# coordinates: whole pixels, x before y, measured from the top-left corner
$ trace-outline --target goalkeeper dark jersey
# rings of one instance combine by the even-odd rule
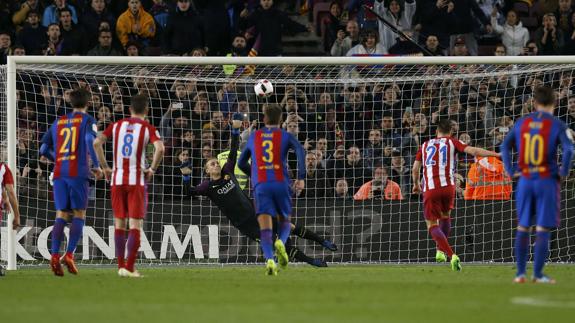
[[[206,180],[196,187],[191,187],[188,195],[197,196],[207,196],[231,222],[233,226],[238,226],[242,224],[250,218],[255,218],[255,210],[251,200],[244,191],[240,188],[240,184],[234,174],[239,144],[239,134],[232,132],[232,140],[230,152],[228,159],[222,169],[221,178],[217,180]]]

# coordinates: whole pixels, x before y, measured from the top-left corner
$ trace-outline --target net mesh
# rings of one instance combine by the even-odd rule
[[[183,187],[188,183],[197,185],[206,178],[202,167],[206,160],[227,151],[229,142],[229,119],[234,112],[245,114],[241,137],[243,144],[252,131],[262,125],[262,104],[278,103],[284,110],[284,127],[304,144],[306,150],[307,188],[295,198],[294,222],[334,241],[339,247],[336,252],[327,251],[315,242],[295,237],[294,244],[308,255],[334,262],[426,262],[434,259],[435,247],[426,230],[419,196],[412,196],[410,169],[420,144],[433,136],[438,119],[451,118],[458,139],[470,144],[490,149],[496,149],[517,118],[533,110],[532,89],[541,84],[551,85],[560,92],[557,115],[575,130],[575,88],[572,64],[506,65],[465,65],[265,66],[22,64],[17,67],[17,157],[18,191],[24,224],[18,234],[19,264],[44,262],[49,256],[50,227],[54,218],[50,179],[51,164],[38,158],[39,139],[58,116],[70,111],[68,96],[72,88],[85,87],[93,93],[88,112],[96,118],[99,132],[112,122],[127,116],[130,96],[140,93],[150,98],[150,122],[158,128],[167,146],[166,156],[156,178],[149,186],[150,202],[144,228],[141,261],[145,263],[251,263],[260,260],[258,244],[241,235],[207,199],[186,197]],[[473,157],[459,155],[457,169],[457,198],[450,241],[463,261],[486,262],[511,262],[515,213],[511,200],[482,199],[468,190],[468,199],[464,199],[466,186],[471,189],[486,178],[468,173],[475,166]],[[109,201],[109,188],[105,181],[92,181],[86,231],[77,251],[78,258],[90,263],[114,263],[113,216]],[[554,232],[551,258],[555,261],[573,261],[573,238],[575,231],[573,184],[567,181],[562,194],[562,227]],[[257,79],[268,79],[274,84],[275,94],[267,98],[255,97],[253,87]],[[0,92],[0,130],[2,141],[6,138],[6,99]],[[381,175],[381,168],[397,186],[397,191],[380,187],[375,174]],[[359,194],[362,185],[372,180],[372,189]],[[294,154],[289,163],[293,179],[296,165]],[[2,68],[0,83],[6,85],[5,72]],[[506,184],[491,184],[499,192]],[[105,150],[111,162],[111,143]]]

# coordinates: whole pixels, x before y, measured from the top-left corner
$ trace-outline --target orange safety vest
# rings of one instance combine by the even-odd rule
[[[472,164],[469,170],[466,183],[466,187],[464,195],[464,200],[508,200],[511,198],[512,188],[512,182],[510,177],[505,173],[504,166],[501,160],[495,157],[479,157],[476,162]]]

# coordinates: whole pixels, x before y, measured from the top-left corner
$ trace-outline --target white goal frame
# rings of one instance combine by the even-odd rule
[[[78,64],[95,65],[99,64],[116,65],[130,64],[155,65],[387,65],[451,65],[484,64],[508,65],[517,64],[575,64],[575,56],[505,56],[493,57],[489,56],[445,57],[420,57],[416,56],[400,57],[171,57],[102,57],[80,56],[9,56],[7,62],[7,84],[5,89],[7,97],[7,164],[12,169],[17,169],[16,160],[17,135],[16,76],[19,64]],[[10,223],[13,219],[13,214],[9,213],[7,217],[7,270],[17,270],[16,251],[15,247],[16,231],[11,229]]]

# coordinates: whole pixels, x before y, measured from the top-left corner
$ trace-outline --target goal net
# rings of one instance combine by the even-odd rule
[[[139,93],[149,96],[150,108],[149,119],[159,130],[168,149],[155,179],[148,185],[149,205],[142,237],[140,262],[154,264],[230,263],[252,263],[261,261],[259,245],[242,235],[207,199],[187,196],[185,187],[205,181],[204,162],[213,156],[225,161],[230,135],[229,119],[236,111],[244,115],[241,139],[244,144],[251,132],[263,125],[263,104],[279,104],[285,112],[283,127],[298,138],[306,150],[306,189],[293,197],[295,208],[293,222],[333,241],[339,248],[333,253],[315,242],[294,236],[293,243],[308,255],[337,263],[416,263],[434,261],[435,245],[428,235],[423,219],[421,198],[411,194],[411,167],[420,143],[434,136],[437,121],[444,118],[452,120],[455,136],[465,143],[496,150],[516,119],[533,110],[532,89],[541,84],[553,86],[559,93],[557,115],[575,130],[575,84],[573,80],[574,64],[488,64],[467,60],[468,64],[451,64],[449,60],[419,58],[420,65],[412,58],[376,58],[327,60],[294,59],[254,60],[171,58],[106,60],[107,64],[96,58],[61,58],[49,62],[28,60],[15,63],[16,77],[14,103],[8,106],[6,68],[0,69],[0,137],[3,149],[2,157],[11,167],[17,178],[17,190],[22,216],[22,227],[16,232],[13,246],[20,265],[44,263],[49,258],[50,232],[55,215],[50,177],[52,165],[39,157],[39,142],[44,132],[58,116],[70,111],[69,92],[81,86],[92,92],[88,112],[96,119],[99,132],[112,122],[127,116],[131,96]],[[466,262],[513,262],[513,237],[516,216],[511,194],[513,182],[502,173],[501,165],[460,155],[456,166],[457,197],[449,240],[457,254]],[[85,230],[76,253],[81,263],[114,264],[113,214],[111,209],[109,184],[102,180],[90,182],[90,200]],[[553,233],[551,261],[570,262],[575,260],[574,182],[568,181],[562,189],[561,227]],[[254,96],[254,84],[261,79],[271,80],[276,92],[266,99]],[[2,226],[2,259],[7,258],[8,224],[4,218]],[[15,133],[10,141],[7,127],[10,108],[16,116]],[[244,175],[237,173],[241,184],[248,193],[250,188]],[[295,154],[290,154],[290,173],[296,170]],[[16,145],[15,156],[5,154],[9,145]],[[107,157],[111,161],[111,144],[106,144]]]

